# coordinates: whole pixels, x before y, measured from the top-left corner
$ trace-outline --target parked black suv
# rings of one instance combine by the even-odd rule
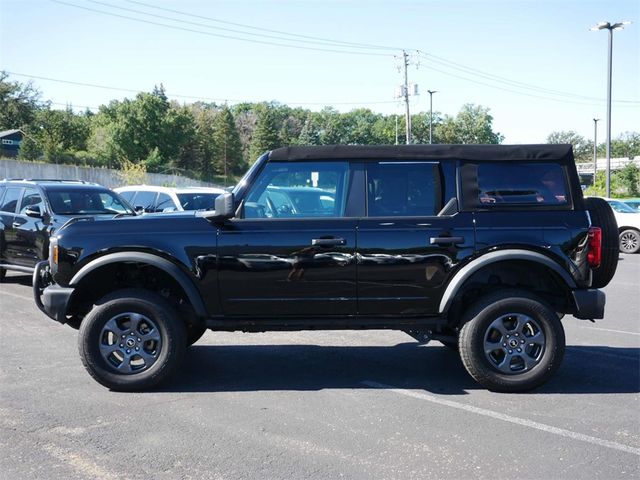
[[[72,218],[91,216],[102,218],[111,218],[116,214],[134,214],[132,208],[119,196],[105,187],[92,183],[69,180],[12,180],[0,180],[0,283],[4,278],[7,269],[31,273],[37,263],[48,258],[49,246],[49,237],[59,228]]]
[[[436,339],[459,351],[465,367],[478,382],[492,390],[514,392],[532,389],[547,380],[559,366],[566,346],[560,317],[566,313],[585,319],[603,318],[605,296],[600,290],[614,275],[617,258],[617,229],[609,206],[597,200],[584,202],[570,145],[490,146],[368,146],[295,147],[278,149],[260,157],[233,191],[216,198],[216,211],[73,223],[58,231],[51,243],[50,261],[39,264],[34,276],[34,296],[41,309],[54,320],[79,326],[79,349],[84,366],[97,381],[115,390],[139,390],[153,386],[177,369],[187,348],[207,330],[248,331],[323,329],[401,329],[421,341]]]

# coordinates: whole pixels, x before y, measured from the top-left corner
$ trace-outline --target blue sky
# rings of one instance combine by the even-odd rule
[[[607,33],[588,31],[598,21],[632,20],[633,24],[614,34],[613,135],[632,130],[640,131],[640,0],[374,1],[300,0],[296,1],[112,0],[0,0],[0,69],[19,74],[146,92],[161,82],[170,96],[184,95],[196,98],[172,97],[184,102],[200,98],[221,101],[274,101],[317,110],[328,104],[343,112],[362,106],[385,114],[402,113],[404,107],[394,100],[394,90],[401,81],[397,59],[402,49],[423,51],[419,66],[410,66],[409,80],[418,84],[421,94],[412,99],[412,112],[429,111],[428,89],[435,90],[434,110],[453,115],[467,102],[490,107],[495,129],[506,135],[506,143],[544,142],[550,131],[573,130],[592,139],[594,118],[605,118]],[[65,104],[96,107],[113,99],[132,97],[136,93],[76,85],[34,78],[44,97],[63,109]],[[599,123],[599,140],[604,140],[604,122]],[[30,78],[15,75],[15,80],[26,81]],[[307,37],[328,39],[332,44]],[[269,45],[266,41],[294,46]]]

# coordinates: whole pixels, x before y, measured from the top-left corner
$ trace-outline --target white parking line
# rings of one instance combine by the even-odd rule
[[[33,297],[31,296],[27,296],[14,293],[5,291],[0,291],[0,294],[4,294],[10,296],[23,299],[26,300],[33,301]]]
[[[640,336],[640,332],[636,332],[617,330],[604,328],[594,327],[585,326],[581,327],[587,329],[604,331],[616,333],[626,334]]]
[[[457,409],[500,420],[514,424],[531,428],[563,437],[585,442],[600,446],[613,449],[640,456],[640,449],[626,445],[552,426],[474,406],[445,399],[428,393],[412,390],[403,389],[371,381],[361,381],[362,384],[373,388],[382,389],[406,396]]]

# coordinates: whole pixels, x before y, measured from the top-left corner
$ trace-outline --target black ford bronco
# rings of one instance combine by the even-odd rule
[[[566,313],[582,319],[603,318],[605,300],[603,288],[615,274],[618,252],[617,226],[609,206],[600,199],[583,199],[570,145],[413,145],[293,147],[274,150],[259,158],[235,189],[216,198],[215,210],[117,218],[100,222],[85,218],[70,222],[51,239],[49,261],[37,264],[33,284],[36,303],[51,318],[79,329],[79,352],[86,369],[98,382],[115,390],[143,390],[158,383],[177,370],[187,349],[207,331],[257,331],[323,329],[400,329],[422,342],[436,340],[459,351],[463,364],[474,379],[490,390],[512,392],[529,390],[543,384],[560,366],[566,344],[561,318]]]

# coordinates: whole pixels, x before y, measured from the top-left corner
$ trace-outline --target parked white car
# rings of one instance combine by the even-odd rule
[[[622,201],[614,199],[606,198],[605,200],[609,203],[613,210],[618,225],[620,238],[620,251],[624,253],[637,253],[640,249],[640,212],[634,209]]]
[[[127,186],[114,189],[114,191],[118,193],[137,209],[148,213],[153,212],[165,212],[214,209],[215,197],[226,191],[220,188],[196,187],[178,188],[144,185],[139,185],[135,186]]]

